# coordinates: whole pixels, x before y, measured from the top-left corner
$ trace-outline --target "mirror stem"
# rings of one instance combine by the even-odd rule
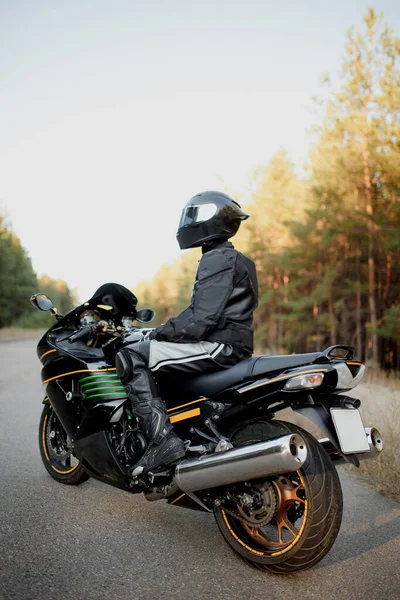
[[[54,307],[50,309],[50,312],[55,316],[56,320],[61,320],[63,317],[63,315],[59,314],[56,308]]]

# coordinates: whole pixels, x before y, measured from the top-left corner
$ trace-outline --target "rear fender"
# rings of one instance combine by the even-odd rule
[[[330,412],[330,408],[336,404],[323,399],[318,399],[318,403],[315,403],[311,396],[308,396],[311,405],[297,408],[293,408],[294,412],[298,413],[303,415],[317,425],[345,460],[350,463],[358,467],[359,463],[355,455],[343,455],[340,446],[339,442]]]

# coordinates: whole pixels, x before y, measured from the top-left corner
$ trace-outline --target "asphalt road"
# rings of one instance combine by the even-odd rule
[[[165,505],[163,501],[153,503],[92,480],[76,488],[61,485],[51,479],[42,465],[37,445],[37,432],[43,394],[40,382],[40,364],[36,357],[34,340],[0,344],[0,440],[1,456],[0,509],[0,598],[6,600],[95,600],[217,599],[274,600],[285,598],[352,600],[400,600],[400,505],[379,495],[353,477],[341,475],[344,492],[344,518],[340,534],[330,554],[311,570],[288,576],[276,576],[253,569],[241,561],[222,540],[212,516]]]

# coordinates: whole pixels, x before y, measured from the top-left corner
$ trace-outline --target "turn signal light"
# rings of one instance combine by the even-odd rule
[[[324,373],[311,373],[292,377],[285,384],[283,389],[289,390],[308,389],[316,388],[322,384],[324,377]]]

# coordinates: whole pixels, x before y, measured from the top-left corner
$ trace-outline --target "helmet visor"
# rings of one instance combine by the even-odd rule
[[[178,228],[178,229],[209,220],[211,218],[216,214],[217,210],[217,206],[212,203],[207,204],[197,205],[192,205],[185,207],[182,213]]]

